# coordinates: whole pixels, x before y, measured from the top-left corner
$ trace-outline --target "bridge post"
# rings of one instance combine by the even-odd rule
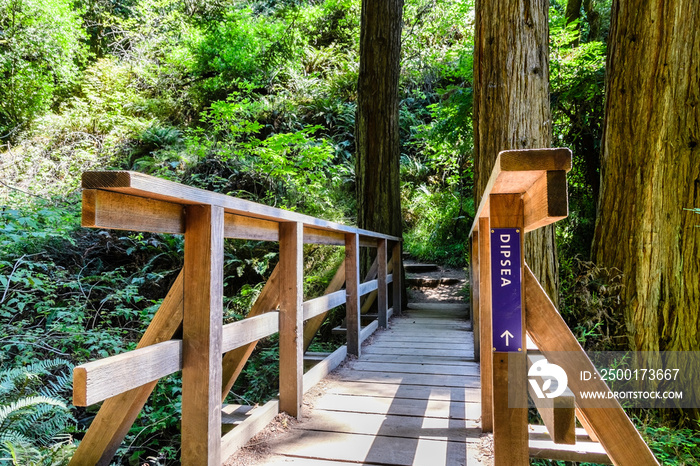
[[[481,352],[480,343],[480,322],[479,305],[480,299],[478,287],[479,279],[479,271],[478,240],[479,234],[476,230],[472,235],[470,247],[470,254],[471,258],[470,265],[470,287],[471,291],[470,314],[474,343],[474,358],[475,362],[480,362],[480,356]]]
[[[393,270],[392,272],[393,276],[392,289],[393,293],[392,300],[393,314],[398,315],[402,314],[402,273],[403,269],[402,264],[402,250],[401,241],[396,241],[392,249],[392,264]]]
[[[346,278],[346,319],[347,351],[349,355],[360,356],[361,346],[361,340],[360,327],[361,321],[360,314],[361,310],[359,290],[360,278],[359,263],[360,265],[359,252],[359,235],[356,233],[345,234],[345,256]]]
[[[297,222],[279,223],[280,255],[280,307],[279,340],[279,370],[280,410],[298,418],[301,414],[303,391],[303,267],[303,224]]]
[[[488,229],[480,229],[482,238],[499,229],[514,230],[516,244],[502,244],[496,237],[496,243],[490,241],[491,257],[496,259],[491,259],[491,299],[493,383],[493,421],[495,466],[525,466],[529,464],[529,450],[527,408],[527,370],[525,309],[523,305],[523,269],[524,203],[522,194],[490,194],[490,223]],[[511,249],[498,251],[493,255],[493,248],[506,246],[515,251],[515,246],[519,246],[519,257],[511,256]],[[498,320],[513,311],[518,315],[511,316],[507,324]],[[510,294],[504,284],[517,287],[514,293]],[[495,293],[498,282],[499,303],[496,303]],[[503,296],[514,297],[518,302],[512,302]],[[505,327],[507,332],[500,333]],[[494,275],[500,271],[499,277]]]
[[[377,242],[377,253],[378,273],[377,277],[378,283],[377,297],[378,311],[378,326],[381,328],[387,328],[388,324],[388,320],[387,316],[388,306],[387,279],[387,249],[388,243],[387,239],[379,239]]]
[[[182,357],[182,449],[181,460],[183,465],[200,465],[217,466],[221,465],[222,350],[223,298],[223,260],[224,214],[223,207],[208,205],[186,206],[185,222],[183,334]]]
[[[478,285],[479,305],[480,341],[481,368],[482,432],[493,432],[493,370],[493,364],[492,357],[493,347],[492,343],[491,290],[490,252],[489,243],[490,239],[489,228],[489,217],[478,218],[479,231],[478,238],[478,256],[479,270],[478,275],[479,281]]]

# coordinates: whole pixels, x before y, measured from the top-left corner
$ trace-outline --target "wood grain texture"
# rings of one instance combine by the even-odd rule
[[[126,171],[89,171],[82,174],[82,187],[86,189],[101,189],[135,195],[141,197],[171,202],[183,205],[209,205],[222,207],[227,212],[267,220],[289,222],[300,222],[308,226],[324,230],[331,230],[342,233],[355,233],[368,238],[384,238],[396,241],[401,241],[399,237],[364,230],[261,204],[185,185],[136,172]]]
[[[306,352],[316,334],[320,328],[328,313],[322,313],[305,321],[304,329],[304,351]],[[345,282],[345,275],[346,271],[345,264],[345,260],[339,265],[334,276],[329,284],[326,288],[324,295],[328,295],[340,291]]]
[[[180,370],[182,366],[182,342],[178,340],[171,340],[81,365],[74,368],[73,391],[73,405],[78,406],[88,406],[159,379]]]
[[[393,281],[392,282],[392,307],[396,315],[401,315],[403,311],[403,305],[402,301],[404,294],[404,281],[402,259],[402,247],[401,242],[395,242],[392,248],[392,259],[391,257]]]
[[[536,407],[546,427],[552,441],[556,444],[565,444],[572,445],[576,443],[575,422],[575,397],[572,391],[568,389],[562,394],[554,398],[542,398],[538,397],[531,385],[528,385],[528,392]],[[528,370],[535,362],[545,358],[539,355],[528,354],[527,358],[528,364]],[[534,377],[540,385],[542,388],[544,380],[539,377]],[[550,392],[556,389],[556,382],[554,387],[550,388]]]
[[[279,376],[280,392],[280,410],[294,417],[301,417],[302,411],[303,383],[303,236],[303,224],[290,222],[280,224],[280,303],[279,348],[280,372]]]
[[[378,289],[378,281],[375,279],[369,281],[361,283],[358,288],[358,292],[360,296],[363,296],[368,294]]]
[[[527,418],[527,370],[526,349],[519,353],[492,353],[493,367],[493,421],[495,465],[529,465]],[[524,202],[521,194],[490,194],[490,207],[489,230],[480,232],[490,235],[490,231],[497,228],[515,228],[520,229],[521,264],[524,264],[523,253]],[[525,307],[521,301],[521,314],[522,328],[521,341],[526,341]],[[492,296],[495,290],[491,290]]]
[[[561,367],[567,372],[569,386],[576,396],[581,391],[597,391],[605,394],[610,390],[600,377],[584,383],[580,378],[580,372],[586,370],[596,374],[595,368],[566,324],[528,267],[524,269],[525,303],[528,315],[527,328],[529,334],[548,361]],[[634,465],[659,465],[654,456],[617,401],[612,398],[597,400],[599,408],[586,407],[577,402],[578,412],[595,434],[616,466]]]
[[[480,269],[479,262],[479,232],[475,231],[472,235],[470,243],[470,287],[471,304],[470,309],[470,317],[474,338],[474,357],[476,362],[480,361],[481,347],[480,337],[481,333],[480,324],[479,301],[480,297],[479,292],[479,273]]]
[[[566,172],[562,170],[545,172],[523,196],[524,202],[524,226],[526,232],[532,231],[560,220],[568,216],[568,197],[566,176]]]
[[[492,337],[491,283],[490,254],[489,218],[479,218],[478,254],[479,276],[478,288],[479,304],[480,338],[481,382],[482,428],[483,432],[493,432],[493,377],[492,354],[493,350]]]
[[[348,354],[351,355],[359,356],[361,351],[360,330],[360,299],[359,288],[360,284],[359,265],[359,239],[357,234],[347,234],[345,238],[346,242],[345,248],[346,286],[346,316],[347,342]]]
[[[379,328],[388,328],[388,320],[387,316],[388,302],[387,277],[388,273],[387,263],[388,257],[388,243],[386,239],[377,240],[377,257],[376,259],[378,266],[377,284],[378,282],[377,297],[378,322]]]
[[[248,417],[231,431],[221,438],[221,445],[222,459],[225,459],[232,455],[247,443],[253,437],[269,424],[279,412],[279,400],[271,400],[261,406],[254,408]]]
[[[70,461],[70,465],[87,466],[97,465],[104,466],[109,465],[111,460],[157,383],[155,381],[105,400]],[[144,348],[154,344],[169,340],[178,332],[182,324],[183,302],[183,272],[181,271],[137,346],[137,348]]]
[[[261,315],[246,318],[242,320],[223,326],[222,333],[222,352],[227,352],[232,350],[257,341],[278,332],[279,330],[279,313],[275,311],[270,311]]]
[[[346,294],[344,290],[340,290],[335,292],[312,299],[303,303],[304,320],[312,319],[320,315],[324,317],[329,310],[341,305],[345,303],[346,299]]]
[[[207,464],[211,466],[221,465],[222,345],[223,297],[223,248],[224,212],[222,207],[193,205],[187,207],[186,220],[184,272],[183,351],[182,388],[182,439],[181,460],[183,465]]]

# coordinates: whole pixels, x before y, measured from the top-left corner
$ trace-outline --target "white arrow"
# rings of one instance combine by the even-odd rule
[[[509,346],[509,338],[513,338],[515,336],[512,334],[507,330],[501,335],[501,338],[505,338],[505,345],[508,346]]]

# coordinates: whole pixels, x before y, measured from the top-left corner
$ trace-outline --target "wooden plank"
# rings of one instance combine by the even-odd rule
[[[434,379],[432,385],[410,385],[386,383],[377,384],[373,383],[349,381],[345,380],[331,383],[326,389],[326,393],[350,395],[358,395],[419,400],[455,401],[477,403],[480,401],[479,388],[452,387],[446,387],[440,384],[439,380]]]
[[[433,343],[427,342],[401,342],[380,340],[373,342],[372,347],[381,347],[401,349],[402,348],[414,348],[423,350],[440,349],[446,348],[444,342]],[[471,350],[471,344],[465,344],[454,344],[450,346],[453,347],[452,351],[464,351]]]
[[[270,312],[225,325],[222,330],[222,351],[227,352],[269,336],[279,331],[279,314],[275,310]]]
[[[78,406],[88,406],[148,383],[180,370],[182,362],[182,342],[178,340],[172,340],[84,364],[74,368],[73,393],[73,405]]]
[[[393,274],[392,291],[392,306],[396,315],[401,315],[403,310],[402,297],[403,282],[402,273],[402,247],[401,242],[395,242],[392,248],[392,258],[391,258]]]
[[[346,306],[347,346],[348,354],[351,355],[359,356],[361,351],[360,330],[360,309],[359,250],[359,239],[357,234],[347,234],[345,238],[346,244],[345,248]]]
[[[406,373],[357,372],[341,369],[336,373],[340,380],[344,380],[358,382],[379,383],[400,384],[407,386],[416,385],[434,385],[438,379],[431,375]],[[470,388],[479,388],[479,378],[474,376],[440,376],[439,383],[445,387]]]
[[[474,357],[476,361],[480,361],[481,348],[480,338],[481,332],[480,325],[479,282],[480,284],[479,275],[480,268],[479,263],[479,241],[478,243],[479,234],[476,230],[471,237],[471,247],[470,254],[471,258],[470,265],[470,287],[471,295],[470,318],[472,326],[474,343]]]
[[[410,346],[398,347],[375,346],[376,343],[374,343],[363,348],[363,354],[372,355],[380,354],[385,355],[395,355],[400,356],[402,355],[414,357],[419,356],[444,357],[455,356],[468,358],[473,357],[473,350],[469,349],[461,349],[457,351],[450,349],[437,348],[429,349],[417,348]]]
[[[325,315],[329,310],[346,303],[346,294],[344,290],[340,290],[317,298],[312,299],[303,303],[304,321],[320,315]]]
[[[378,326],[378,322],[375,320],[360,330],[360,343],[364,342],[370,336],[377,330]]]
[[[184,208],[179,204],[100,190],[87,189],[82,192],[82,212],[81,225],[85,227],[143,231],[159,233],[170,233],[179,234],[184,233]]]
[[[493,372],[492,359],[492,345],[491,285],[490,254],[490,234],[479,234],[479,276],[478,293],[479,297],[480,345],[479,351],[481,356],[482,417],[482,431],[487,432],[493,432],[493,385],[492,376]],[[489,218],[481,218],[479,222],[479,232],[489,232]]]
[[[360,296],[363,296],[368,294],[373,291],[377,290],[378,286],[378,281],[375,279],[367,282],[361,283],[358,288],[358,292]]]
[[[580,441],[573,445],[567,445],[557,444],[550,440],[545,440],[536,438],[529,441],[529,454],[530,458],[546,459],[582,463],[609,464],[613,464],[601,444],[590,441]]]
[[[473,364],[468,366],[433,365],[425,364],[388,363],[365,361],[355,361],[352,365],[353,370],[372,372],[383,372],[390,373],[394,372],[403,373],[429,374],[434,375],[470,375],[477,376],[479,373],[479,367]]]
[[[536,407],[547,429],[552,441],[556,444],[567,444],[572,445],[576,443],[575,424],[575,398],[573,393],[568,387],[564,393],[554,398],[540,398],[530,383],[528,386],[528,392]],[[538,361],[544,360],[544,356],[528,354],[527,359],[529,368]],[[540,377],[530,377],[536,380],[541,388],[543,386],[544,380]],[[549,390],[551,392],[557,389],[556,381],[551,381],[552,385]]]
[[[279,241],[279,228],[277,222],[239,215],[229,213],[225,213],[224,234],[225,238],[231,238],[261,241]]]
[[[543,174],[524,195],[524,223],[526,232],[534,230],[568,217],[568,197],[566,175],[565,170],[558,170],[556,171],[548,171]]]
[[[528,426],[529,438],[531,440],[552,440],[546,426],[542,425],[537,425],[531,424]],[[580,427],[576,427],[574,433],[575,431],[576,442],[592,442],[599,443],[591,439],[588,433],[584,429]]]
[[[553,149],[528,149],[501,151],[496,160],[476,213],[474,222],[470,230],[470,234],[479,229],[478,220],[488,215],[489,194],[525,193],[544,172],[562,170],[566,172],[570,171],[572,164],[571,150],[564,148],[555,148]]]
[[[527,393],[527,370],[526,349],[519,353],[492,352],[493,370],[493,406],[494,462],[495,466],[521,466],[529,464],[528,448]],[[522,232],[524,224],[524,208],[521,194],[490,194],[490,229],[505,228],[517,228]],[[525,307],[521,304],[522,333],[520,341],[525,342]],[[524,264],[523,255],[523,235],[520,234],[520,264]],[[490,230],[481,230],[482,236],[490,235]]]
[[[347,356],[347,346],[341,346],[322,361],[315,365],[304,374],[303,379],[303,388],[305,393],[312,388],[343,362]]]
[[[279,368],[280,410],[285,412],[294,417],[301,417],[302,411],[303,385],[303,237],[303,226],[299,223],[280,223],[280,297]]]
[[[184,205],[209,205],[223,207],[226,212],[267,220],[290,222],[300,222],[308,226],[323,230],[331,230],[343,233],[357,234],[370,238],[384,238],[394,241],[400,241],[400,238],[373,232],[323,220],[291,211],[284,210],[229,196],[200,189],[136,172],[128,171],[89,171],[82,174],[82,188],[87,189],[99,189],[125,193],[147,198],[166,201]],[[375,243],[371,240],[368,244]]]
[[[524,272],[525,302],[528,315],[527,330],[537,346],[550,363],[558,365],[564,369],[567,374],[569,387],[576,395],[582,391],[594,391],[606,393],[610,390],[600,378],[587,381],[580,380],[580,372],[586,370],[596,374],[595,368],[537,280],[526,265]],[[615,398],[597,400],[600,407],[593,407],[577,404],[578,410],[598,438],[615,465],[658,465],[657,460]]]
[[[391,363],[393,362],[400,363],[422,365],[442,365],[453,366],[457,365],[464,366],[472,366],[476,364],[473,358],[469,358],[461,356],[439,357],[440,356],[420,355],[415,356],[388,354],[373,354],[365,352],[359,361]]]
[[[222,459],[226,459],[232,455],[247,443],[253,437],[268,425],[279,412],[279,400],[271,400],[263,405],[252,410],[246,420],[241,423],[228,433],[222,437],[220,441],[221,445]]]
[[[313,415],[303,423],[299,424],[299,429],[308,430],[343,433],[405,438],[419,438],[458,442],[476,442],[480,438],[481,430],[477,422],[473,420],[434,418],[426,418],[419,416],[388,415],[364,413],[323,411],[325,410],[313,410]]]
[[[223,309],[223,242],[224,212],[220,206],[187,206],[186,215],[184,274],[183,348],[182,391],[182,439],[181,456],[183,465],[203,464],[221,466],[221,444],[220,437],[222,400],[221,395],[222,375],[221,348]]]
[[[388,304],[387,276],[388,272],[387,262],[388,258],[388,243],[386,239],[377,240],[377,260],[378,266],[377,287],[378,285],[377,294],[378,322],[379,328],[384,329],[388,327],[388,320],[387,316]]]
[[[115,453],[144,405],[157,382],[155,381],[108,399],[103,403],[70,461],[70,465],[85,466],[99,465],[104,466],[109,465]],[[169,340],[181,329],[183,306],[183,274],[181,270],[172,286],[138,344],[136,348],[144,348],[160,342]]]
[[[292,431],[289,435],[270,441],[271,452],[288,457],[332,461],[336,463],[364,463],[376,465],[388,465],[403,466],[445,464],[455,465],[466,464],[477,464],[478,450],[477,446],[471,443],[448,442],[443,440],[402,438],[398,437],[359,435],[330,432],[306,431]]]
[[[460,419],[465,420],[477,420],[481,413],[478,403],[468,403],[449,400],[420,400],[397,398],[389,398],[353,395],[345,395],[325,394],[313,402],[314,410],[321,410],[337,412],[347,412],[373,414],[411,416],[426,418]]]

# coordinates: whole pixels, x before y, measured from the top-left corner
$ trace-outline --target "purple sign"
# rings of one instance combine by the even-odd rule
[[[501,229],[491,229],[490,243],[491,251],[491,279],[492,301],[492,338],[494,351],[503,352],[518,352],[523,350],[522,332],[521,249],[521,230],[514,228],[503,228]]]

